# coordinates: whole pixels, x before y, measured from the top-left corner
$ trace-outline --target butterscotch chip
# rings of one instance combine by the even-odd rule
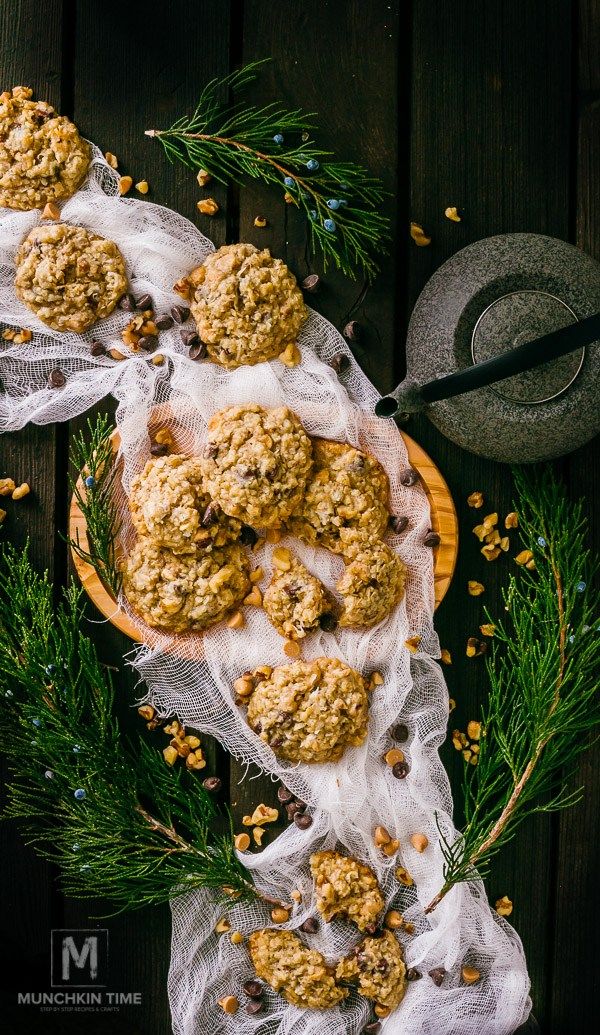
[[[348,996],[348,990],[337,986],[333,974],[320,953],[305,946],[293,931],[264,929],[252,933],[248,940],[248,947],[257,976],[267,983],[274,991],[279,992],[291,1004],[299,1007],[321,1009],[334,1006]]]
[[[212,504],[209,496],[203,488],[200,462],[180,454],[172,454],[149,460],[140,474],[133,479],[129,501],[133,524],[142,537],[150,537],[157,545],[167,547],[176,553],[194,552],[198,543],[205,549],[214,546],[222,546],[239,538],[242,523],[223,514],[221,508]]]
[[[384,1016],[399,1005],[403,998],[406,990],[406,970],[401,946],[394,934],[387,929],[380,937],[366,937],[357,945],[352,953],[338,964],[336,971],[336,978],[339,982],[348,981],[357,985],[358,993],[385,1008],[385,1013],[378,1013],[379,1016]]]
[[[384,620],[398,604],[404,593],[406,569],[400,557],[384,542],[370,539],[366,534],[343,528],[339,532],[345,559],[350,560],[336,586],[343,599],[343,607],[339,622],[341,627],[370,627]]]
[[[18,298],[34,312],[42,322],[57,330],[81,333],[97,321],[109,315],[128,286],[124,261],[116,245],[112,242],[81,227],[59,223],[41,225],[34,228],[21,244],[16,257],[15,289]]]
[[[364,532],[371,540],[380,539],[385,533],[389,518],[389,483],[387,475],[378,461],[372,456],[348,444],[321,439],[313,439],[314,467],[301,503],[288,523],[288,527],[293,534],[313,545],[320,545],[338,553],[344,553],[344,546],[340,534],[342,529],[352,529]]]
[[[353,922],[360,930],[364,930],[378,919],[384,908],[384,900],[375,875],[369,867],[352,858],[328,850],[313,854],[310,858],[311,873],[315,884],[317,908],[327,923],[337,917]]]
[[[208,425],[208,440],[201,463],[207,491],[226,513],[253,527],[276,527],[298,506],[303,495],[312,464],[310,441],[296,415],[285,406],[268,410],[255,403],[232,406],[213,415]]]
[[[23,210],[43,208],[47,203],[68,198],[77,190],[87,173],[91,155],[89,144],[81,138],[77,129],[67,117],[58,115],[51,105],[43,101],[33,102],[31,88],[16,87],[11,91],[7,91],[0,96],[0,206]]]
[[[281,260],[272,258],[268,249],[260,250],[250,244],[239,243],[222,247],[208,257],[203,264],[188,276],[192,287],[191,308],[201,340],[206,343],[209,357],[219,364],[229,367],[259,363],[279,356],[289,344],[293,344],[308,314],[301,292],[293,275]]]
[[[301,639],[319,627],[319,620],[322,615],[331,611],[331,603],[321,582],[307,570],[299,560],[290,555],[289,565],[286,571],[275,565],[270,583],[264,595],[263,606],[269,619],[277,631],[283,636],[296,640]]]
[[[150,626],[176,632],[204,629],[220,621],[241,603],[249,588],[249,563],[246,553],[238,543],[216,548],[209,552],[200,550],[195,553],[177,554],[145,537],[137,542],[126,561],[123,576],[123,589],[132,607]]]
[[[295,762],[320,763],[339,760],[347,747],[360,745],[366,737],[369,701],[363,677],[337,658],[319,658],[309,662],[299,660],[274,668],[268,676],[258,678],[249,701],[247,718],[250,726],[279,757]]]

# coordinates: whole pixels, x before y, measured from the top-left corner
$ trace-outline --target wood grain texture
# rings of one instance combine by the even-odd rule
[[[549,964],[552,976],[551,1016],[555,1031],[585,1030],[596,1015],[600,986],[598,967],[589,964],[600,959],[600,930],[597,920],[600,910],[600,887],[597,878],[600,865],[600,746],[597,742],[579,761],[571,782],[571,789],[583,788],[584,795],[581,804],[555,818],[558,843],[556,877],[554,886],[555,902],[554,940]],[[600,167],[600,6],[596,0],[582,0],[579,4],[577,90],[575,108],[578,117],[573,136],[576,149],[576,179],[573,206],[576,244],[600,261],[600,201],[598,187],[598,174]],[[597,507],[600,491],[599,449],[592,444],[588,449],[580,449],[568,459],[567,471],[571,496],[584,498],[586,515],[590,524],[590,545],[597,554],[600,547],[600,526]]]
[[[17,826],[12,820],[0,823],[0,858],[2,862],[2,893],[0,899],[0,1007],[3,1025],[17,1025],[15,989],[47,988],[46,954],[50,927],[57,924],[60,914],[60,901],[54,886],[55,871],[22,843]],[[36,566],[54,571],[60,579],[60,550],[57,533],[60,517],[57,511],[57,434],[54,428],[31,428],[22,433],[0,436],[0,475],[28,482],[33,492],[20,503],[1,501],[8,514],[3,533],[10,541],[21,547],[29,540],[31,556]],[[17,0],[10,4],[0,4],[0,61],[2,89],[29,84],[39,96],[59,107],[61,103],[62,58],[62,0],[48,0],[42,17],[36,0]],[[0,783],[8,776],[3,765],[0,769]]]
[[[566,0],[534,0],[526,4],[512,0],[480,4],[473,0],[452,4],[437,0],[427,4],[412,4],[411,219],[422,224],[433,243],[427,248],[411,247],[408,272],[408,313],[428,277],[444,260],[471,241],[501,232],[532,231],[568,238],[571,159],[571,4]],[[502,517],[512,506],[512,485],[509,468],[465,453],[443,438],[424,417],[410,422],[407,428],[434,458],[447,479],[459,511],[461,545],[456,575],[436,622],[442,645],[451,650],[454,665],[445,672],[451,695],[458,702],[449,727],[462,728],[478,714],[489,685],[482,660],[465,658],[466,636],[477,634],[485,606],[494,614],[502,611],[500,591],[511,562],[504,556],[489,564],[481,556],[477,539],[470,533],[482,512],[468,509],[466,495],[478,488],[486,497],[483,513],[497,510]],[[531,975],[534,1010],[543,1030],[552,1031],[548,1000],[551,979],[547,955],[553,940],[555,849],[552,820],[538,816],[522,827],[519,837],[494,860],[487,886],[490,902],[507,893],[516,903],[512,919],[524,943]],[[462,759],[447,741],[442,750],[457,800],[457,822],[460,818]],[[472,599],[466,592],[467,579],[479,579],[486,587],[484,596]],[[448,205],[456,205],[463,217],[459,224],[446,220],[443,212]]]
[[[143,136],[143,129],[163,126],[193,107],[203,83],[244,60],[273,56],[252,93],[253,101],[278,99],[317,112],[322,143],[380,173],[392,193],[389,206],[395,231],[392,255],[369,293],[329,271],[320,294],[309,300],[341,329],[351,315],[364,325],[364,340],[355,351],[368,376],[386,392],[404,373],[403,336],[410,310],[429,274],[460,247],[480,237],[505,231],[528,230],[570,237],[600,259],[598,172],[600,157],[600,17],[598,0],[466,0],[402,3],[398,0],[311,0],[274,4],[269,0],[204,0],[200,5],[171,0],[152,6],[137,0],[47,0],[42,8],[32,0],[0,4],[0,60],[2,87],[26,82],[77,119],[84,133],[118,156],[122,171],[150,181],[149,198],[190,216],[216,243],[243,238],[269,247],[303,277],[314,266],[307,260],[305,231],[289,207],[260,186],[226,190],[210,185],[222,208],[216,220],[199,217],[194,204],[200,195],[193,172],[168,164],[159,146]],[[534,1004],[544,1033],[586,1031],[596,1020],[598,932],[599,752],[581,762],[578,778],[588,786],[584,805],[558,819],[530,821],[496,861],[487,887],[491,900],[507,892],[516,903],[512,920],[524,940],[533,981]],[[2,1023],[10,1033],[167,1035],[171,1030],[166,993],[171,921],[167,907],[111,919],[111,988],[142,991],[145,1006],[103,1016],[49,1015],[15,1008],[15,988],[48,988],[48,937],[50,926],[85,926],[108,905],[65,903],[57,895],[53,872],[20,844],[13,825],[1,824],[0,968]],[[484,605],[497,612],[509,560],[486,564],[470,531],[481,513],[468,509],[465,496],[474,489],[484,490],[487,510],[511,510],[512,490],[508,469],[458,450],[424,420],[413,420],[407,429],[444,473],[458,506],[461,540],[457,573],[436,618],[442,644],[452,651],[453,665],[443,671],[458,706],[451,723],[462,728],[475,715],[488,687],[481,660],[464,657],[465,642],[482,621]],[[67,428],[29,428],[0,440],[0,473],[29,479],[33,496],[11,507],[5,535],[21,545],[29,534],[35,564],[51,567],[60,583],[66,576],[66,551],[56,532],[66,524],[69,496],[66,480]],[[108,624],[88,626],[105,661],[117,667],[119,717],[129,732],[137,728],[132,680],[121,660],[129,641]],[[592,517],[599,492],[597,454],[589,447],[554,467],[567,477],[573,497],[585,492]],[[241,782],[245,772],[232,763],[230,789],[236,817],[263,799],[272,805],[276,790],[268,778]],[[449,745],[442,750],[459,804],[462,762]],[[433,238],[430,248],[416,249],[407,232],[409,217],[422,223]],[[487,586],[483,598],[468,597],[465,583],[475,577]],[[443,208],[455,203],[464,215],[460,225],[444,220]],[[216,751],[213,758],[227,785],[229,761]],[[256,214],[268,216],[265,231],[252,227]]]

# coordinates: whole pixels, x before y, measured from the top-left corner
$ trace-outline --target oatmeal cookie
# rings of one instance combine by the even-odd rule
[[[21,244],[16,257],[17,267],[15,285],[18,298],[34,312],[42,322],[57,330],[81,333],[97,321],[108,316],[127,289],[127,279],[124,261],[116,245],[112,242],[81,227],[60,223],[36,226]]]
[[[396,937],[389,931],[384,931],[380,937],[365,937],[349,956],[339,962],[336,971],[336,979],[340,982],[346,981],[357,985],[358,994],[374,1001],[380,1006],[390,1011],[396,1008],[403,998],[406,990],[406,971],[402,948]]]
[[[335,1005],[348,996],[348,989],[337,987],[333,973],[333,967],[328,967],[322,955],[318,951],[307,948],[295,933],[287,930],[265,929],[253,932],[248,939],[248,947],[257,976],[266,982],[274,991],[279,992],[289,1003],[302,1008],[324,1009]]]
[[[360,530],[373,539],[381,538],[387,527],[389,516],[389,481],[380,463],[372,456],[348,444],[321,439],[313,439],[314,469],[298,511],[289,519],[288,526],[291,533],[314,545],[320,545],[338,553],[343,552],[343,545],[340,541],[340,529],[347,528]]]
[[[219,507],[212,503],[202,486],[202,475],[199,461],[180,454],[173,454],[149,460],[141,473],[133,480],[129,502],[133,523],[141,537],[150,537],[158,545],[166,547],[176,553],[193,552],[198,544],[207,549],[213,545],[222,546],[239,538],[241,523],[224,515]]]
[[[239,243],[223,246],[213,253],[188,278],[191,288],[191,309],[201,339],[206,343],[208,354],[212,360],[226,367],[237,367],[243,364],[256,364],[279,356],[289,344],[294,344],[308,313],[295,278],[281,260],[272,258],[267,249],[260,250],[250,244]]]
[[[347,747],[361,745],[367,734],[369,700],[363,677],[338,659],[322,657],[310,662],[300,660],[274,668],[266,675],[258,669],[254,689],[249,700],[247,717],[249,725],[278,756],[293,762],[320,763],[338,761]]]
[[[31,101],[32,89],[20,86],[0,94],[0,206],[22,210],[41,208],[47,203],[69,198],[81,184],[89,167],[91,156],[89,144],[81,138],[77,129],[67,117],[58,115],[50,103]]]
[[[200,550],[191,554],[176,554],[148,539],[140,539],[127,559],[124,569],[123,587],[130,604],[149,626],[179,633],[192,630],[201,630],[215,624],[240,605],[250,587],[248,558],[242,546],[236,543],[209,551]]]
[[[277,528],[298,504],[304,491],[312,463],[310,441],[296,415],[285,406],[267,410],[255,403],[233,406],[214,414],[208,424],[208,441],[202,461],[206,490],[227,514],[251,526]]]
[[[384,900],[380,890],[376,876],[370,868],[351,857],[344,856],[334,851],[328,850],[314,853],[310,859],[311,874],[315,883],[318,910],[328,923],[336,916],[355,923],[360,930],[366,930],[377,921],[384,907]]]
[[[297,640],[301,639],[319,627],[321,618],[326,615],[333,623],[332,604],[322,583],[306,569],[304,565],[287,550],[283,548],[277,548],[273,554],[273,571],[270,583],[264,595],[263,606],[267,616],[277,631],[284,637]]]
[[[340,529],[340,538],[345,558],[349,561],[336,586],[343,599],[343,608],[338,624],[343,627],[371,627],[387,617],[403,596],[405,582],[406,568],[400,557],[386,544],[379,540],[371,540],[368,536],[346,529]]]

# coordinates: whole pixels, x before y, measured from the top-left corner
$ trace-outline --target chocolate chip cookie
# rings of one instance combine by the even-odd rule
[[[51,201],[59,201],[70,197],[82,183],[90,164],[91,152],[89,144],[81,138],[77,129],[67,117],[58,115],[51,104],[31,101],[32,89],[19,86],[0,95],[0,206],[23,210],[41,208]]]
[[[17,254],[15,287],[18,298],[34,312],[42,322],[57,330],[81,333],[97,321],[109,315],[127,288],[127,279],[124,261],[115,243],[80,227],[60,223],[36,226],[22,243]]]
[[[248,947],[257,976],[266,982],[274,991],[279,992],[289,1003],[302,1008],[322,1009],[332,1007],[347,997],[349,991],[336,985],[332,967],[328,967],[324,958],[318,951],[307,948],[295,933],[287,930],[263,929],[252,933],[248,940]]]
[[[406,989],[406,967],[404,961],[402,947],[392,932],[385,931],[378,937],[366,937],[359,943],[348,957],[340,961],[336,970],[336,980],[340,982],[347,981],[357,986],[358,993],[375,1002],[386,1011],[386,1015],[398,1006],[404,996]]]
[[[224,515],[219,506],[214,504],[203,488],[200,461],[181,454],[171,454],[158,458],[149,460],[141,473],[133,480],[129,502],[133,523],[141,537],[149,537],[158,545],[169,548],[175,553],[192,552],[200,546],[205,549],[235,541],[239,538],[242,523]]]
[[[312,465],[311,445],[299,419],[286,407],[266,409],[255,403],[233,406],[214,414],[208,425],[208,441],[203,454],[202,467],[206,489],[225,513],[251,526],[262,527],[278,527],[300,503]]]
[[[387,527],[389,516],[389,481],[383,468],[374,457],[348,444],[321,439],[313,439],[313,472],[299,507],[288,521],[288,527],[291,533],[314,545],[320,545],[338,553],[343,552],[343,544],[340,539],[340,530],[346,528],[360,530],[373,539],[381,538]]]
[[[367,734],[369,700],[364,678],[339,659],[322,657],[310,662],[298,661],[269,670],[269,675],[258,672],[252,694],[249,700],[247,717],[249,725],[279,757],[294,762],[321,763],[338,761],[347,747],[363,744]]]
[[[384,900],[375,875],[369,867],[352,858],[330,850],[314,853],[310,859],[310,867],[315,886],[318,910],[327,922],[337,917],[353,922],[361,930],[366,930],[377,921],[384,907]]]
[[[263,606],[267,616],[275,628],[281,635],[294,640],[302,639],[309,633],[319,628],[321,621],[325,615],[331,629],[335,624],[332,609],[332,604],[322,583],[306,569],[306,567],[285,548],[277,547],[272,554],[273,571],[270,583],[264,595]]]
[[[400,557],[386,544],[379,540],[372,540],[364,534],[347,529],[341,529],[340,536],[345,560],[349,561],[336,586],[343,599],[343,609],[339,618],[339,625],[343,627],[370,627],[384,620],[396,606],[404,594],[406,568]]]
[[[240,604],[250,587],[248,558],[242,546],[233,544],[207,551],[199,550],[194,553],[177,554],[145,537],[139,540],[126,560],[123,576],[124,592],[132,607],[149,626],[177,633],[208,628],[223,619]]]
[[[240,243],[223,246],[213,253],[187,278],[191,288],[191,309],[200,337],[206,344],[209,358],[226,367],[237,367],[243,364],[256,364],[279,356],[289,344],[294,344],[308,313],[294,276],[281,260],[272,258],[267,249],[260,250],[250,244]]]

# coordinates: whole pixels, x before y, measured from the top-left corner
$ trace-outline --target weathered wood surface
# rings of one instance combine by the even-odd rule
[[[318,0],[274,4],[266,0],[206,0],[201,4],[58,0],[17,0],[0,6],[0,88],[24,82],[74,117],[86,135],[117,155],[122,171],[150,181],[150,199],[173,207],[197,222],[198,189],[192,173],[169,165],[158,147],[142,135],[145,128],[166,124],[194,105],[203,82],[246,60],[272,55],[255,92],[256,99],[279,99],[317,112],[323,144],[367,164],[389,187],[395,246],[380,278],[370,292],[330,272],[313,304],[341,329],[351,315],[366,329],[357,357],[381,391],[389,390],[404,372],[403,340],[410,309],[429,275],[450,255],[472,240],[503,231],[530,230],[569,239],[600,259],[598,164],[600,160],[600,6],[596,0],[414,1]],[[598,933],[599,753],[581,761],[579,781],[587,784],[586,802],[558,819],[539,818],[527,824],[494,864],[488,884],[491,899],[507,892],[516,904],[512,919],[523,939],[531,971],[535,1011],[544,1032],[585,1031],[596,1017]],[[105,921],[111,936],[111,988],[143,992],[143,1004],[108,1016],[44,1015],[15,1006],[15,990],[48,989],[48,934],[53,926],[87,927],[103,907],[64,900],[56,889],[55,874],[22,845],[12,824],[0,825],[0,998],[3,1026],[8,1032],[121,1032],[166,1035],[171,1030],[166,992],[170,926],[169,909],[146,910]],[[482,489],[491,509],[510,510],[511,484],[508,469],[459,451],[424,420],[414,420],[407,429],[439,466],[455,497],[462,543],[456,575],[436,620],[443,645],[452,651],[453,666],[444,672],[458,707],[451,721],[462,728],[481,703],[487,685],[482,666],[464,656],[464,643],[480,622],[481,602],[465,595],[466,579],[478,578],[486,584],[486,604],[495,610],[506,566],[484,562],[469,529],[475,522],[465,502],[469,491]],[[58,534],[68,520],[67,447],[72,428],[30,428],[0,440],[0,472],[31,481],[34,492],[6,529],[7,537],[22,544],[29,535],[35,562],[51,568],[59,584],[67,578],[67,553]],[[290,208],[259,187],[227,191],[215,186],[222,213],[199,224],[217,244],[241,238],[268,245],[300,275],[308,273],[305,234]],[[214,746],[209,752],[211,770],[220,771],[238,816],[259,800],[273,800],[273,785],[266,779],[240,785],[242,771]],[[598,496],[598,466],[591,446],[555,465],[575,495],[586,495],[592,519]],[[108,663],[118,665],[122,718],[131,725],[132,680],[121,662],[128,640],[106,625],[90,626]],[[406,231],[409,219],[422,223],[433,239],[430,247],[417,250]],[[458,792],[461,762],[447,744],[443,756]],[[458,225],[443,216],[446,205],[457,205],[464,217]],[[252,227],[257,213],[268,217],[265,231]]]

